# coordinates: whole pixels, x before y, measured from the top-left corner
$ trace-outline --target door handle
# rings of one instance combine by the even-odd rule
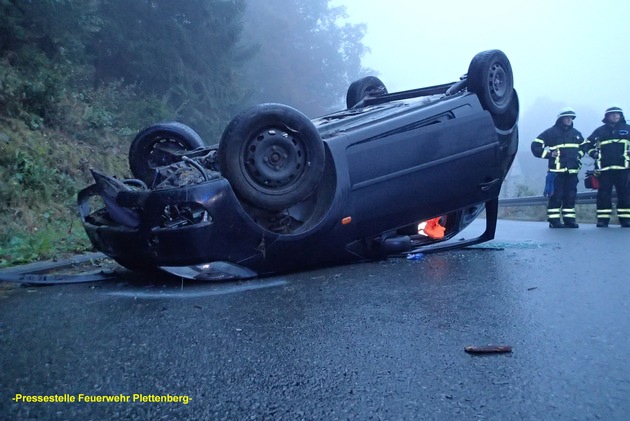
[[[488,182],[480,183],[479,186],[482,191],[486,191],[490,190],[493,186],[501,182],[501,180],[500,178],[496,178]]]

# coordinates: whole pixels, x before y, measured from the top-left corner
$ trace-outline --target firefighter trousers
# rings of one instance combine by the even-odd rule
[[[555,178],[553,194],[549,198],[547,214],[549,222],[553,223],[560,222],[561,218],[567,223],[575,222],[576,215],[575,206],[577,191],[578,175],[571,173],[565,172],[563,173],[557,173]]]
[[[611,170],[601,171],[598,176],[599,182],[599,187],[597,193],[597,214],[598,222],[603,222],[607,223],[610,219],[612,212],[612,200],[611,198],[613,186],[617,194],[617,213],[619,221],[622,225],[630,224],[630,169],[624,169],[622,170]]]

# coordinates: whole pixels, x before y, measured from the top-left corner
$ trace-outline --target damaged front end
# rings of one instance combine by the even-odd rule
[[[205,155],[196,157],[184,156],[182,160],[155,170],[150,186],[138,179],[120,180],[92,170],[96,182],[79,192],[78,203],[81,218],[87,234],[95,248],[101,251],[128,269],[146,271],[159,268],[183,277],[198,279],[223,279],[256,277],[257,273],[235,262],[249,262],[261,258],[264,252],[260,247],[263,233],[241,207],[229,184],[217,170],[213,158],[214,150]],[[212,261],[207,261],[208,256],[212,256]],[[91,211],[97,205],[99,209]]]

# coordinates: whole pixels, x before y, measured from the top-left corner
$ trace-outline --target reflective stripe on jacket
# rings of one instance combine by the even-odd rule
[[[531,150],[534,156],[548,160],[548,170],[552,172],[561,172],[578,173],[581,166],[581,159],[584,154],[583,149],[583,145],[584,139],[581,133],[572,126],[565,126],[558,120],[555,125],[541,133],[531,144]],[[553,157],[552,152],[557,151],[557,156]]]
[[[606,124],[599,127],[587,138],[585,150],[592,158],[596,159],[597,168],[601,171],[630,168],[630,125],[626,124],[625,119],[622,118],[616,125]]]

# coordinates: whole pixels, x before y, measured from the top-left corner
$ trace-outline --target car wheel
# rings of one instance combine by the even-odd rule
[[[387,89],[382,81],[376,77],[372,76],[368,76],[354,82],[349,86],[346,97],[347,109],[350,109],[363,100],[366,96],[370,95],[375,96],[384,95],[388,93]]]
[[[183,124],[176,122],[163,122],[148,127],[142,130],[134,139],[131,144],[129,152],[129,162],[131,171],[134,177],[144,181],[149,184],[153,175],[154,169],[162,166],[169,165],[180,159],[171,152],[186,150],[193,150],[205,146],[200,136],[191,128]]]
[[[510,63],[505,54],[499,50],[489,50],[477,54],[473,59],[470,64],[467,76],[469,90],[477,94],[483,107],[487,110],[494,114],[501,114],[509,110],[512,101],[513,91],[513,75]]]
[[[518,121],[519,111],[519,101],[516,89],[513,92],[512,98],[506,110],[501,114],[494,114],[492,117],[495,125],[497,129],[501,130],[505,134],[511,133],[511,131],[515,129]]]
[[[254,206],[269,210],[279,210],[287,208],[309,197],[317,187],[323,174],[325,159],[324,146],[318,131],[310,119],[294,108],[280,104],[259,104],[244,111],[235,117],[227,126],[221,138],[218,151],[221,173],[229,181],[237,195]]]

